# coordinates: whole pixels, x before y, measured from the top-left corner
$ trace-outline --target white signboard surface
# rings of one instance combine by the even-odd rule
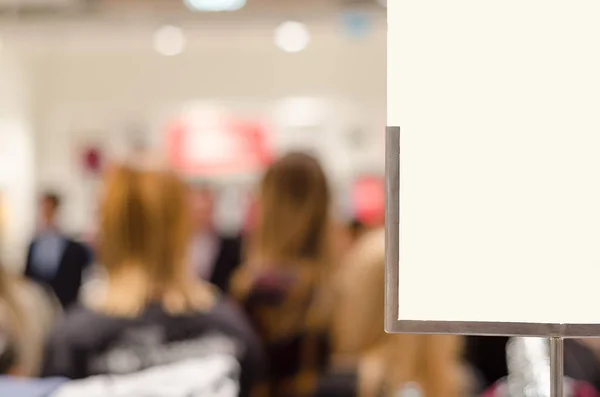
[[[600,272],[600,2],[593,0],[390,0],[388,4],[388,126],[400,126],[400,253],[398,277],[398,320],[580,324],[600,324],[600,311],[593,309],[599,295]]]

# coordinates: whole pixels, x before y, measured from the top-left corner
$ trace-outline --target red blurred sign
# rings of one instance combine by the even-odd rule
[[[237,120],[227,117],[221,117],[205,124],[184,118],[172,124],[167,131],[167,145],[168,155],[172,166],[181,172],[189,176],[210,176],[261,171],[271,160],[271,153],[266,142],[267,134],[266,129],[262,123],[253,121]]]
[[[354,212],[357,219],[369,226],[374,227],[378,227],[384,225],[385,215],[385,182],[383,178],[377,177],[364,177],[358,179],[354,184],[352,193]]]

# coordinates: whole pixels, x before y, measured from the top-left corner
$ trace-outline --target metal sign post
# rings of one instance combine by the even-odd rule
[[[564,391],[564,339],[561,337],[550,337],[550,380],[551,381],[550,390],[551,397],[563,397]]]

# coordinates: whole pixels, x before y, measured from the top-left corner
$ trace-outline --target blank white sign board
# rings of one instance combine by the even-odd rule
[[[388,0],[388,127],[388,141],[388,276],[387,329],[393,332],[440,332],[584,336],[597,332],[589,324],[600,324],[600,311],[596,309],[600,287],[600,2],[594,0]]]

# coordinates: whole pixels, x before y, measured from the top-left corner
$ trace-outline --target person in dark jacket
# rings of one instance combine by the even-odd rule
[[[57,297],[64,309],[77,301],[80,288],[82,284],[83,272],[91,262],[91,256],[89,250],[82,244],[73,240],[62,233],[56,222],[57,214],[60,208],[60,197],[53,193],[45,193],[42,197],[40,203],[41,211],[41,227],[29,246],[25,270],[25,277],[50,289]]]
[[[240,236],[222,236],[215,228],[213,223],[215,202],[214,192],[209,186],[201,185],[191,187],[190,198],[193,232],[190,250],[190,266],[192,275],[210,282],[224,292],[228,292],[230,278],[241,262],[242,241]]]

